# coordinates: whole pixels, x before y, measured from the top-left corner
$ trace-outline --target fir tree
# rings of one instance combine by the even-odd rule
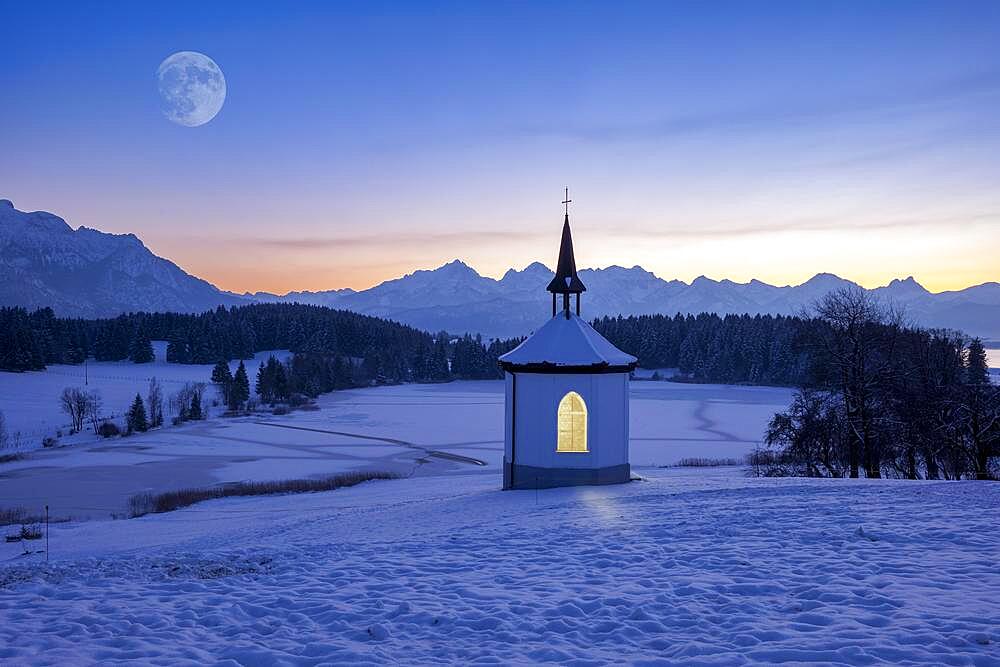
[[[187,417],[192,420],[199,420],[204,417],[201,404],[201,391],[195,391],[192,395],[190,407],[187,413]]]
[[[133,340],[129,353],[129,359],[134,363],[149,363],[155,360],[154,352],[149,337],[140,331]]]
[[[218,386],[222,394],[224,403],[228,406],[231,404],[231,395],[234,379],[227,362],[223,360],[219,360],[212,370],[211,381]]]
[[[270,384],[270,379],[267,374],[263,362],[260,362],[255,383],[255,392],[261,399],[265,403],[274,404],[273,393]]]
[[[287,400],[290,394],[288,384],[286,371],[284,365],[280,362],[273,355],[269,357],[268,364],[269,373],[271,381],[273,395],[278,400]]]
[[[966,360],[966,384],[981,386],[990,384],[988,365],[986,354],[982,341],[978,338],[974,338],[968,345]]]
[[[137,431],[142,432],[147,431],[149,427],[145,408],[141,396],[137,393],[133,402],[127,414],[127,432],[130,434]]]
[[[289,393],[289,386],[285,367],[274,355],[270,355],[266,363],[260,363],[255,384],[255,393],[260,396],[262,401],[272,405],[279,400],[287,400]],[[324,391],[329,389],[324,382]],[[326,355],[313,355],[317,357]]]
[[[186,345],[182,339],[178,336],[170,339],[166,349],[166,361],[172,363],[190,363],[190,357]]]
[[[445,382],[451,379],[451,372],[449,366],[447,352],[448,338],[446,332],[440,332],[435,340],[430,359],[428,372],[430,381],[435,382]]]
[[[230,399],[230,408],[236,410],[245,404],[250,399],[250,385],[245,366],[241,359],[234,377]]]

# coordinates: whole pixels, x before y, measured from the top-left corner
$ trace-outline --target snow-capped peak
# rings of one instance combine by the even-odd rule
[[[127,311],[169,311],[186,312],[208,310],[221,304],[234,305],[247,301],[221,292],[209,283],[187,274],[168,260],[156,256],[133,234],[109,234],[82,226],[75,230],[60,217],[46,212],[25,212],[17,210],[7,199],[0,208],[0,286],[0,304],[24,306],[28,308],[51,307],[60,315],[103,317]]]

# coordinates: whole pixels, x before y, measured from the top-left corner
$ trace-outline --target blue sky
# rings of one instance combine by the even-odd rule
[[[137,234],[155,251],[223,287],[242,291],[360,287],[459,257],[490,276],[535,260],[553,264],[557,247],[563,186],[570,186],[580,265],[641,264],[664,278],[710,277],[794,283],[826,270],[872,285],[911,274],[935,291],[997,279],[1000,230],[1000,3],[841,2],[428,4],[405,3],[257,4],[213,8],[194,3],[4,3],[5,38],[0,45],[0,195],[24,210],[51,210],[76,225]],[[159,111],[155,70],[164,57],[181,50],[201,51],[217,61],[227,78],[228,96],[220,114],[204,127],[188,128],[169,123]]]

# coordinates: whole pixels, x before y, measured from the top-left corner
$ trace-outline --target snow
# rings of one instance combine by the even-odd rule
[[[47,503],[56,517],[103,519],[127,512],[127,500],[131,495],[242,481],[305,478],[356,470],[381,470],[415,476],[467,474],[473,467],[499,479],[503,448],[503,381],[487,381],[369,388],[335,392],[319,398],[319,411],[211,420],[158,429],[148,433],[107,440],[90,437],[86,442],[34,453],[22,460],[0,465],[1,507],[22,507],[39,513]],[[639,465],[669,465],[688,457],[740,458],[757,445],[772,414],[791,403],[790,389],[686,384],[663,382],[636,382],[631,385],[631,461]],[[485,467],[428,455],[433,450],[483,461]],[[191,374],[193,367],[169,366]]]
[[[501,493],[497,474],[477,473],[381,482],[321,494],[215,501],[166,515],[53,526],[49,566],[37,556],[9,559],[0,569],[0,662],[41,664],[119,663],[252,665],[496,663],[771,664],[775,663],[988,665],[1000,662],[1000,575],[993,562],[1000,548],[995,522],[1000,486],[981,483],[746,478],[736,469],[643,469],[644,481],[615,486]]]
[[[119,416],[125,412],[137,393],[146,396],[150,378],[155,377],[161,385],[165,401],[187,382],[209,382],[213,365],[188,365],[165,362],[166,341],[153,341],[155,362],[143,364],[135,364],[129,361],[109,362],[88,361],[86,368],[82,365],[53,365],[42,371],[18,373],[0,372],[0,412],[4,412],[8,431],[12,436],[18,433],[26,448],[38,447],[43,437],[55,435],[57,429],[69,434],[69,420],[61,409],[59,397],[64,387],[79,387],[100,392],[105,414]],[[286,350],[259,352],[253,359],[244,362],[252,383],[259,363],[273,354],[284,360],[289,354]],[[215,398],[215,387],[209,387],[210,397]],[[234,372],[239,362],[235,361],[229,364]],[[97,439],[87,436],[74,441]]]
[[[4,507],[49,502],[57,513],[81,514],[97,520],[52,524],[47,564],[44,541],[0,544],[0,664],[219,664],[223,665],[607,663],[705,665],[796,663],[970,665],[1000,665],[1000,575],[995,562],[1000,545],[996,522],[1000,485],[990,483],[749,478],[741,468],[659,468],[682,457],[735,457],[756,445],[769,417],[791,399],[790,389],[645,382],[631,384],[631,459],[641,480],[625,485],[500,492],[503,418],[503,382],[456,382],[350,390],[323,396],[318,411],[200,422],[126,438],[40,452],[0,468]],[[324,493],[211,501],[167,514],[112,521],[132,492],[242,480],[306,476],[363,468],[396,470],[408,477]],[[472,457],[487,465],[434,457],[435,451]]]
[[[636,363],[636,358],[621,351],[603,337],[584,319],[572,313],[566,313],[561,311],[547,321],[533,334],[514,349],[500,357],[501,362],[517,365],[538,364],[552,364],[558,366],[583,366],[600,365],[624,366]]]
[[[155,255],[133,234],[110,234],[83,227],[74,230],[62,219],[50,213],[17,211],[7,199],[0,203],[0,282],[4,287],[4,305],[17,305],[30,309],[50,307],[60,316],[104,317],[125,312],[202,312],[220,305],[243,305],[247,301],[188,274],[172,262]]]

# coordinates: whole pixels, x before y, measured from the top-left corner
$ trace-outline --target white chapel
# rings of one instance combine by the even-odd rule
[[[499,358],[505,374],[505,447],[503,471],[503,489],[518,489],[627,482],[630,478],[629,453],[629,377],[637,362],[636,358],[617,349],[580,316],[580,295],[587,289],[577,275],[568,212],[564,220],[556,273],[546,289],[552,293],[552,317],[515,349]],[[575,309],[571,310],[570,295],[575,296]]]

